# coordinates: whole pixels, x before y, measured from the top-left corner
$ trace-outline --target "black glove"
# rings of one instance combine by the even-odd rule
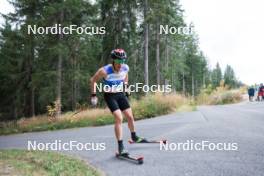
[[[128,91],[126,92],[125,93],[125,94],[128,99],[130,95],[131,97],[131,93]]]
[[[91,97],[91,102],[92,106],[96,106],[98,102],[98,98],[97,98],[96,94],[92,94]]]
[[[130,95],[131,97],[131,91],[130,93],[129,85],[127,84],[124,85],[125,90],[125,94],[128,99],[129,97]]]

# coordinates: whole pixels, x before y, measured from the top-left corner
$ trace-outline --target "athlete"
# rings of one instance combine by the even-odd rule
[[[115,119],[115,126],[114,124],[115,134],[118,145],[118,151],[120,155],[128,155],[128,153],[125,149],[122,138],[122,119],[123,121],[122,112],[127,119],[128,123],[128,127],[131,133],[131,139],[135,142],[139,143],[145,139],[137,136],[136,134],[133,114],[127,96],[129,95],[128,91],[129,90],[125,88],[126,92],[126,95],[124,94],[123,87],[128,87],[128,76],[129,66],[126,64],[127,58],[126,52],[122,49],[115,49],[111,51],[112,64],[105,65],[105,66],[100,68],[94,75],[90,80],[91,86],[91,103],[96,106],[98,99],[96,95],[96,84],[99,80],[103,79],[103,83],[105,88],[104,93],[104,99],[108,107],[112,113]]]

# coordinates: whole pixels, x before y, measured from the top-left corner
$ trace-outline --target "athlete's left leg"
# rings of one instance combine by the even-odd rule
[[[131,137],[133,141],[140,142],[143,138],[138,137],[136,134],[134,118],[132,110],[129,104],[128,98],[123,94],[121,94],[119,100],[118,98],[118,103],[121,110],[127,119],[128,123],[128,128],[129,128],[131,133]]]
[[[129,128],[131,132],[135,132],[134,117],[132,111],[132,109],[130,108],[128,108],[122,111],[126,118],[127,118],[128,124],[128,128]]]

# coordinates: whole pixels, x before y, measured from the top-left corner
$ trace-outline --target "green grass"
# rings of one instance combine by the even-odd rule
[[[68,176],[99,176],[101,173],[90,166],[86,164],[82,161],[65,155],[53,152],[43,151],[37,151],[15,150],[0,150],[0,165],[1,169],[0,171],[0,175],[12,175],[35,176],[61,176],[59,175]]]
[[[71,128],[79,127],[96,126],[100,126],[114,123],[114,119],[112,115],[105,115],[107,116],[103,116],[96,118],[98,119],[88,119],[84,118],[76,121],[66,120],[59,121],[55,122],[51,122],[41,123],[37,125],[34,125],[34,124],[21,127],[13,123],[6,125],[4,123],[0,129],[0,134],[4,135],[9,134],[17,133],[30,132],[44,131],[51,130],[49,131],[55,130]]]

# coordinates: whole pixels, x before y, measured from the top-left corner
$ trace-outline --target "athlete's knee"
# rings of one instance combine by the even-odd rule
[[[132,114],[129,114],[126,116],[127,120],[133,120],[134,118]]]
[[[115,123],[117,124],[121,124],[123,119],[122,115],[120,111],[121,110],[116,110],[118,111],[113,112],[115,119]]]
[[[118,124],[122,124],[122,120],[123,120],[121,116],[121,118],[117,117],[119,118],[116,117],[115,119],[115,123]]]
[[[134,117],[133,116],[132,110],[130,108],[124,111],[123,112],[128,120],[133,120]]]

